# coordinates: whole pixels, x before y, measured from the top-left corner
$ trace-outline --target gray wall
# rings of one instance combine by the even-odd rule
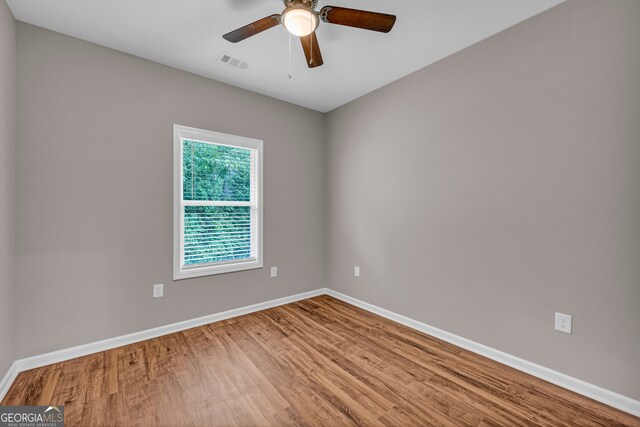
[[[327,189],[329,196],[329,286],[347,294],[636,399],[640,399],[640,124],[640,2],[636,0],[572,0],[338,109],[328,115]],[[552,330],[555,310],[574,315],[574,334],[567,335]],[[353,265],[361,266],[361,278],[353,278]]]
[[[15,137],[15,93],[16,59],[16,30],[14,18],[4,0],[0,0],[0,380],[13,360],[12,330],[10,321],[11,317],[11,302],[13,286],[13,263],[15,218],[14,205],[15,190],[14,179]]]
[[[20,307],[12,324],[22,331],[17,347],[18,358],[98,340],[324,287],[323,266],[324,118],[322,114],[29,25],[18,23],[17,133],[17,274],[19,286],[16,305]],[[264,253],[265,269],[172,282],[172,148],[174,123],[264,140]],[[152,300],[152,284],[165,283],[165,298]],[[279,266],[279,278],[270,279],[268,272],[271,265]]]

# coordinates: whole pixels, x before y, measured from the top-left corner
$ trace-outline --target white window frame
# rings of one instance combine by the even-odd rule
[[[175,280],[261,268],[263,267],[263,153],[263,141],[259,140],[200,129],[174,124],[174,240],[174,271],[173,276]],[[183,140],[193,141],[255,150],[257,154],[256,164],[257,194],[257,200],[249,202],[230,202],[237,206],[251,206],[257,217],[255,232],[257,257],[247,260],[232,260],[227,262],[213,263],[200,266],[183,267],[183,261],[184,247],[183,242],[184,224],[183,207],[187,205],[202,205],[202,202],[187,202],[183,200],[183,160],[182,156],[183,146]]]

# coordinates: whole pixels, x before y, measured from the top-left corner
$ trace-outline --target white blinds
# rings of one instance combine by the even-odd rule
[[[258,194],[257,169],[257,151],[253,149],[184,139],[182,143],[181,257],[181,265],[183,269],[198,268],[209,265],[233,263],[257,259]]]

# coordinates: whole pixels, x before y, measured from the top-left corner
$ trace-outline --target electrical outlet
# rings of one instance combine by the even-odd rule
[[[354,266],[354,276],[356,277],[360,277],[360,270],[359,266]]]
[[[277,266],[273,266],[275,267],[271,267],[271,275],[272,279],[273,277],[277,277],[278,273],[278,269]]]
[[[571,334],[572,328],[572,316],[566,314],[555,312],[555,330],[569,334]]]
[[[163,284],[155,284],[153,287],[153,298],[158,298],[163,297]]]

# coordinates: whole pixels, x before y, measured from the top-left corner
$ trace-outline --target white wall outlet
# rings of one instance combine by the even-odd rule
[[[163,297],[163,284],[155,284],[153,287],[153,298],[158,298]]]
[[[360,277],[360,267],[358,266],[354,266],[354,276],[356,277]]]
[[[555,330],[557,330],[566,333],[571,334],[572,330],[572,316],[566,314],[555,312]]]
[[[271,272],[270,274],[272,278],[275,277],[277,277],[278,273],[278,269],[277,266],[273,266],[275,267],[271,267]]]

